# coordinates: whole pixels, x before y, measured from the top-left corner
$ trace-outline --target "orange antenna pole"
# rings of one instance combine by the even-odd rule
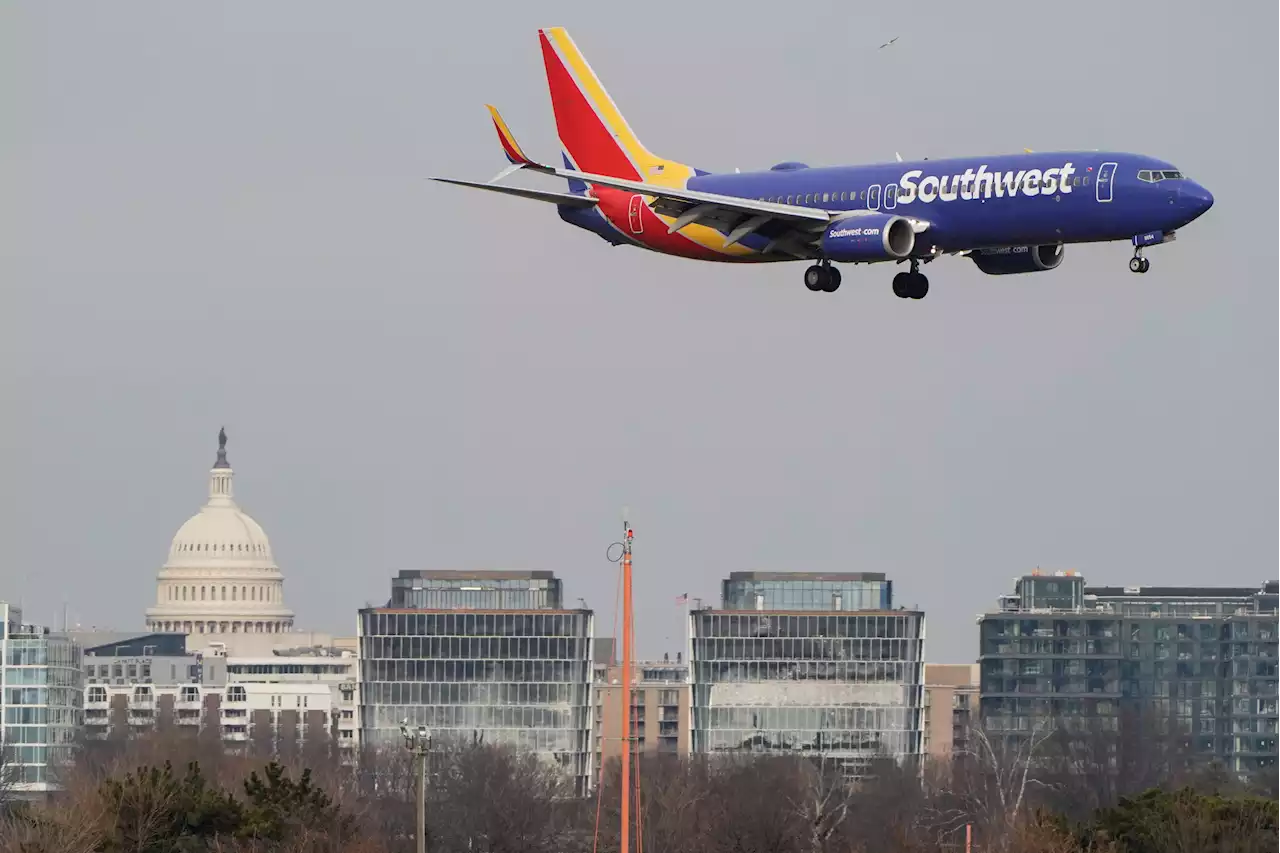
[[[630,853],[631,761],[632,728],[631,723],[631,688],[633,655],[632,640],[632,545],[634,532],[624,516],[624,535],[622,565],[623,607],[623,641],[621,683],[621,725],[622,729],[621,780],[621,853]]]

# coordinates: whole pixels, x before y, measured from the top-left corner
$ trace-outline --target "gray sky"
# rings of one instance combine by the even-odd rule
[[[1255,583],[1277,574],[1277,375],[1275,3],[1224,14],[1222,4],[1020,3],[813,4],[806,6],[647,3],[625,16],[610,4],[354,3],[308,3],[4,4],[6,130],[0,140],[0,285],[3,289],[4,563],[0,593],[53,622],[65,599],[75,620],[124,627],[140,626],[173,532],[203,501],[219,425],[226,424],[239,502],[267,528],[300,625],[350,635],[361,603],[384,600],[398,568],[525,567],[553,569],[611,625],[616,571],[603,557],[627,503],[637,530],[636,602],[641,653],[678,649],[682,591],[713,601],[728,570],[882,570],[894,578],[899,602],[928,610],[930,659],[965,662],[976,655],[974,617],[1029,568],[1078,568],[1094,583]],[[1042,276],[987,278],[963,258],[934,264],[927,300],[895,299],[888,268],[848,268],[839,294],[808,293],[798,264],[739,267],[685,261],[608,244],[560,222],[551,207],[426,182],[427,174],[488,180],[505,163],[482,104],[496,103],[529,153],[549,159],[558,151],[535,28],[566,25],[645,144],[657,153],[718,172],[793,159],[823,164],[1074,147],[1127,149],[1169,159],[1215,193],[1216,207],[1152,257],[1146,277],[1127,272],[1128,245],[1070,246],[1063,267]]]

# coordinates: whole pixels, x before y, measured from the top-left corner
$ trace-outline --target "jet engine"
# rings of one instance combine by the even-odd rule
[[[822,254],[831,261],[855,263],[896,260],[908,257],[915,247],[915,233],[910,221],[902,216],[883,213],[846,217],[829,226],[821,241]]]
[[[1028,246],[1020,246],[978,250],[973,251],[970,256],[982,272],[991,275],[1020,274],[1054,269],[1062,264],[1065,248],[1062,243]]]

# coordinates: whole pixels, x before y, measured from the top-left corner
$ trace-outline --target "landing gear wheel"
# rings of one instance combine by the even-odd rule
[[[892,286],[894,295],[900,298],[908,298],[910,291],[911,274],[906,272],[900,272],[894,276]]]
[[[1129,263],[1129,268],[1132,273],[1145,273],[1149,270],[1150,266],[1149,260],[1144,257],[1138,256],[1134,256]]]
[[[1150,268],[1150,261],[1144,257],[1142,260],[1142,267],[1141,272],[1144,273],[1148,272]]]
[[[927,277],[918,272],[902,272],[894,276],[893,283],[893,293],[900,298],[922,299],[928,293],[929,285]]]
[[[824,267],[827,280],[822,289],[825,292],[831,293],[836,291],[840,287],[842,278],[841,274],[839,269],[832,266]]]
[[[807,269],[804,275],[805,286],[811,291],[816,292],[823,290],[830,277],[827,269],[820,265],[815,264]]]

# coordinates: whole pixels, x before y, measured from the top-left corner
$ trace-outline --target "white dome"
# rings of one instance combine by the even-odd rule
[[[232,496],[233,472],[225,456],[225,434],[221,432],[218,458],[210,473],[208,502],[179,528],[171,543],[168,558],[158,574],[156,603],[146,611],[149,630],[215,635],[230,648],[241,634],[283,633],[292,629],[294,613],[283,602],[283,576],[275,563],[265,530],[238,506]]]
[[[212,501],[183,524],[173,538],[166,568],[201,568],[215,566],[242,565],[247,568],[265,568],[274,566],[269,540],[261,526],[229,498],[224,504]]]

